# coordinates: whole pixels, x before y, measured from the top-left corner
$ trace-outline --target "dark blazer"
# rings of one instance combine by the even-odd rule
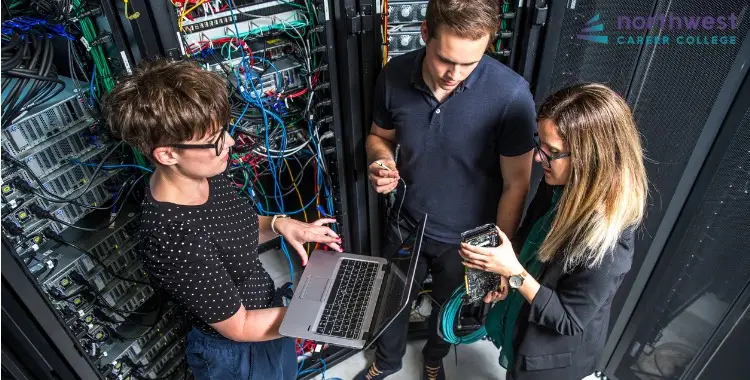
[[[611,304],[612,300],[632,262],[634,238],[632,228],[623,233],[613,254],[608,255],[598,268],[578,267],[564,274],[562,264],[559,260],[545,264],[536,279],[542,286],[531,304],[526,303],[520,313],[514,334],[514,366],[508,370],[508,379],[519,380],[579,380],[593,373],[608,334]],[[512,242],[518,253],[535,221],[549,209],[552,195],[552,188],[542,181],[523,222]]]

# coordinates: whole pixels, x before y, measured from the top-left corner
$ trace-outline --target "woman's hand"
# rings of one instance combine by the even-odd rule
[[[465,243],[461,243],[459,252],[464,261],[464,265],[468,267],[499,274],[504,277],[508,277],[519,274],[524,270],[522,266],[519,262],[509,240],[505,234],[498,228],[498,232],[501,240],[499,247],[476,247]]]
[[[509,280],[507,277],[501,276],[501,280],[497,290],[488,292],[485,296],[483,300],[486,303],[493,303],[499,301],[505,300],[509,293],[510,288],[509,284]]]
[[[274,224],[274,227],[298,253],[301,258],[303,267],[307,264],[308,256],[303,244],[308,242],[323,243],[330,247],[335,251],[342,252],[340,245],[341,241],[340,237],[331,229],[322,225],[336,222],[336,219],[320,219],[310,224],[298,221],[291,218],[277,218]]]

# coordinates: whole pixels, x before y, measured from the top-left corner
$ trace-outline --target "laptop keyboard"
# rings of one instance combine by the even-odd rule
[[[378,263],[349,259],[343,259],[338,271],[331,291],[329,295],[319,324],[316,330],[318,334],[354,339],[358,338],[362,330],[362,325],[379,266]]]

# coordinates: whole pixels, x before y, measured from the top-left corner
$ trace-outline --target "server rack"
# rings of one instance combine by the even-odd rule
[[[733,223],[743,224],[742,219],[731,215],[749,203],[743,188],[737,193],[733,190],[748,180],[743,168],[750,148],[746,139],[747,75],[750,24],[744,18],[735,28],[718,34],[735,37],[735,44],[677,44],[676,35],[687,34],[696,39],[710,38],[719,31],[702,29],[678,32],[659,25],[637,30],[617,29],[618,16],[645,17],[667,14],[676,16],[743,15],[748,10],[746,1],[612,1],[551,1],[535,81],[535,99],[538,105],[554,91],[577,82],[591,81],[606,83],[628,101],[643,139],[650,187],[648,210],[636,242],[633,264],[613,302],[610,335],[598,365],[602,375],[616,379],[701,379],[720,368],[712,363],[720,362],[736,367],[737,356],[720,358],[709,351],[720,344],[726,353],[743,345],[725,338],[733,326],[741,326],[748,301],[744,290],[749,279],[742,259],[730,260],[735,267],[728,267],[727,256],[741,256],[742,246],[729,244],[735,237],[741,239],[745,232],[731,233]],[[608,37],[608,43],[599,43],[577,38],[594,18],[603,29],[596,34]],[[663,36],[671,38],[672,45],[619,43],[619,36],[648,39]],[[685,341],[658,349],[659,344],[684,338],[685,333],[692,336],[686,349]],[[740,372],[724,369],[723,377],[740,378]],[[725,283],[705,271],[731,276]],[[728,243],[716,247],[717,252],[706,252],[708,244]],[[655,365],[655,356],[665,359]],[[676,325],[684,331],[676,334]]]
[[[579,81],[597,81],[607,83],[630,101],[647,142],[647,150],[672,154],[657,159],[670,165],[649,164],[649,178],[655,183],[660,203],[650,209],[645,232],[637,248],[636,263],[615,301],[611,334],[600,365],[606,376],[628,378],[619,371],[627,371],[627,359],[635,341],[642,342],[645,336],[659,334],[657,330],[639,331],[646,305],[661,299],[666,285],[658,285],[657,274],[664,273],[689,220],[682,214],[699,203],[711,174],[730,139],[748,127],[746,121],[722,122],[736,117],[742,106],[740,85],[746,76],[749,43],[747,21],[737,32],[738,45],[724,50],[667,50],[651,46],[622,46],[589,44],[573,37],[587,19],[598,12],[606,20],[619,13],[650,14],[667,8],[684,12],[743,10],[743,2],[642,1],[638,2],[571,2],[538,0],[515,3],[504,1],[510,8],[502,14],[507,28],[497,34],[503,39],[499,58],[530,81],[538,103],[554,90]],[[334,180],[337,192],[337,209],[347,250],[380,254],[378,246],[383,205],[380,198],[368,188],[363,144],[371,121],[371,89],[383,60],[383,44],[390,46],[387,31],[377,27],[383,20],[393,16],[387,7],[409,4],[416,10],[424,1],[327,0],[314,2],[323,27],[331,91],[330,100],[331,129],[335,135]],[[3,289],[14,302],[4,303],[3,326],[16,326],[12,340],[3,341],[4,371],[18,377],[95,378],[98,366],[76,340],[76,334],[67,327],[39,286],[23,260],[36,244],[43,255],[40,271],[49,263],[46,246],[35,242],[36,235],[25,239],[23,252],[18,252],[18,238],[5,233],[3,237]],[[112,72],[123,72],[138,61],[157,56],[182,57],[172,5],[166,1],[129,0],[130,12],[139,12],[139,18],[125,18],[123,2],[103,0],[99,14],[91,16],[102,33],[113,35],[104,46]],[[722,353],[732,349],[731,339],[746,326],[747,289],[735,287],[731,304],[704,347],[718,347]],[[688,379],[716,373],[719,359],[703,347],[691,360],[682,378]],[[696,71],[709,65],[714,69],[703,78],[701,91],[690,91],[691,81],[680,76],[681,70],[673,62],[690,62],[689,56],[702,58],[694,63]],[[680,101],[659,107],[653,100],[679,93],[681,102],[700,105],[690,112],[680,114]],[[322,354],[329,367],[351,355],[354,351],[332,348]],[[420,13],[409,11],[401,31],[412,32]],[[108,215],[82,216],[84,224],[99,225]],[[42,375],[24,358],[46,359]],[[670,150],[658,144],[676,140],[684,149]],[[310,361],[308,378],[322,365]],[[406,48],[419,48],[419,41],[411,38]],[[102,152],[96,149],[89,150],[87,160]],[[652,289],[659,290],[650,298],[642,296]],[[659,30],[643,31],[643,36],[658,34]],[[9,14],[9,2],[4,2],[4,17]],[[417,323],[415,337],[424,332]],[[61,233],[64,226],[50,224]],[[108,194],[99,192],[97,202]],[[69,212],[81,215],[80,210],[64,210]],[[690,127],[685,130],[664,125]],[[84,102],[83,113],[91,112]],[[8,173],[3,161],[3,178]],[[670,316],[686,307],[678,307]],[[174,367],[167,359],[165,367]],[[662,137],[669,132],[672,140]],[[679,304],[689,305],[692,299]]]
[[[210,7],[203,0],[182,2],[129,0],[72,1],[68,10],[60,6],[68,2],[52,0],[39,2],[3,1],[3,34],[20,33],[22,24],[33,19],[32,31],[60,26],[57,36],[47,36],[59,44],[50,79],[66,83],[60,95],[16,117],[3,132],[3,282],[10,296],[4,299],[3,326],[19,325],[3,341],[4,373],[19,378],[182,378],[189,375],[183,354],[186,325],[179,311],[151,286],[134,251],[142,186],[135,184],[144,178],[139,170],[121,166],[135,162],[143,169],[149,169],[141,154],[112,139],[101,122],[94,102],[105,92],[113,88],[117,75],[129,73],[137,63],[157,57],[196,58],[191,44],[238,30],[248,34],[243,43],[271,64],[275,76],[260,69],[250,81],[277,95],[276,113],[295,108],[295,98],[311,99],[307,105],[327,143],[321,146],[319,154],[328,176],[323,207],[311,202],[310,214],[320,210],[334,214],[346,250],[369,253],[369,234],[366,206],[358,204],[367,193],[360,160],[364,161],[363,147],[355,145],[366,131],[342,127],[362,123],[361,98],[341,95],[361,92],[360,68],[337,62],[357,56],[360,37],[366,32],[352,27],[351,4],[335,1],[304,1],[234,0]],[[319,356],[330,366],[354,352],[331,347]],[[312,377],[324,367],[318,359],[305,361],[301,377]],[[315,195],[313,183],[299,182],[299,192],[307,201]],[[205,68],[224,72],[226,68],[203,59],[209,55],[203,48],[198,58]],[[3,100],[15,82],[3,73]],[[288,134],[290,144],[307,137],[302,130]],[[45,357],[47,365],[35,369],[31,357]],[[280,247],[278,239],[260,247],[260,252]],[[94,74],[85,76],[81,67],[94,62]],[[304,97],[306,82],[319,98]],[[237,56],[217,60],[237,66]],[[246,123],[237,130],[252,133],[254,127]],[[298,33],[303,42],[297,43],[286,32]],[[302,164],[287,166],[288,170],[306,170]],[[39,356],[39,344],[52,353]],[[63,52],[69,54],[74,48],[70,66]],[[236,114],[235,126],[245,120]],[[319,61],[312,67],[305,59]],[[317,87],[308,82],[315,75]],[[99,230],[81,233],[80,228]],[[243,86],[239,78],[233,86]]]

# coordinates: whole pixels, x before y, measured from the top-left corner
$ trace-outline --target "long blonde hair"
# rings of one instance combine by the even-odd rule
[[[567,144],[570,154],[570,177],[561,194],[555,219],[547,236],[538,251],[540,261],[548,262],[554,259],[563,259],[566,272],[580,265],[591,267],[600,265],[606,255],[613,251],[622,232],[628,228],[639,224],[644,217],[648,187],[640,135],[637,129],[630,109],[624,99],[605,85],[593,83],[576,85],[560,90],[546,100],[539,110],[538,119],[550,119],[556,125],[558,134]]]

